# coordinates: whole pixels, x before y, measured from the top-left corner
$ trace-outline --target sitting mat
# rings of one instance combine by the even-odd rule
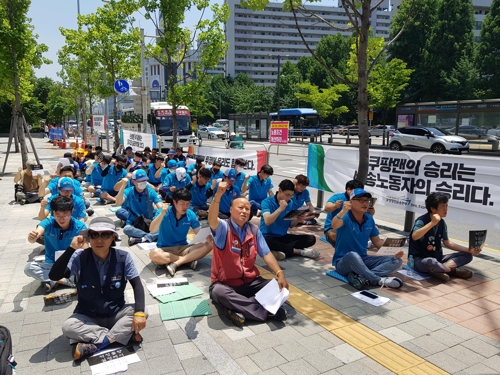
[[[159,300],[159,301],[163,303],[167,303],[181,300],[196,296],[203,294],[203,292],[194,285],[189,284],[185,285],[174,286],[176,292],[165,295],[155,297]]]
[[[109,210],[112,212],[116,212],[117,210],[121,208],[122,207],[112,206],[114,207],[109,207]]]
[[[202,299],[189,299],[187,300],[177,301],[164,304],[160,304],[160,316],[162,321],[164,321],[188,317],[197,316],[205,316],[212,315],[208,304],[206,300]]]
[[[321,237],[320,236],[320,240],[326,243],[330,244],[328,240],[327,240],[325,236]]]
[[[326,276],[327,275],[344,282],[347,283],[348,283],[348,279],[340,274],[334,270],[330,270],[326,272]]]

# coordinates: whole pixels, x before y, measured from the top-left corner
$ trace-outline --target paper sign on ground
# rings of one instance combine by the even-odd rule
[[[164,284],[151,284],[146,286],[151,295],[154,297],[170,294],[175,292],[175,288],[171,286],[167,286]]]
[[[272,314],[276,314],[279,308],[285,303],[289,296],[289,290],[283,287],[280,292],[278,283],[276,279],[272,279],[270,282],[255,295],[256,300],[268,311]]]
[[[200,230],[193,239],[190,243],[191,244],[195,244],[201,242],[205,242],[208,235],[212,234],[211,233],[210,227],[204,227],[206,228],[201,228]]]
[[[155,242],[143,242],[138,244],[138,247],[143,250],[152,250],[156,248],[157,247],[157,243]]]
[[[390,300],[389,298],[380,296],[376,299],[372,299],[361,294],[361,292],[356,292],[352,294],[350,294],[354,297],[372,305],[377,306],[381,306],[389,302]]]
[[[425,274],[419,273],[415,271],[412,271],[411,275],[410,273],[411,272],[405,269],[400,269],[402,270],[398,270],[397,272],[415,280],[420,281],[431,278],[430,277],[430,276]]]
[[[129,364],[140,362],[140,359],[133,349],[128,347],[123,347],[119,348],[114,348],[101,351],[88,358],[88,362],[92,371],[92,375],[104,375],[127,371]]]
[[[157,283],[158,287],[165,287],[172,286],[185,285],[189,284],[187,278],[173,278],[171,279],[170,279]]]

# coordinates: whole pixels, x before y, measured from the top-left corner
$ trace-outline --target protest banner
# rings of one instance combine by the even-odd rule
[[[222,171],[230,168],[234,168],[234,163],[237,158],[243,158],[247,163],[243,171],[247,174],[253,175],[258,173],[261,167],[267,163],[267,150],[246,150],[224,149],[213,148],[205,147],[191,146],[190,150],[192,149],[194,157],[201,156],[203,157],[207,168],[211,168],[214,161],[219,161],[222,165]]]
[[[104,115],[93,115],[92,117],[92,121],[94,132],[105,132],[106,130],[106,116]]]
[[[272,121],[270,127],[270,144],[284,145],[288,144],[289,126],[289,121]]]
[[[157,142],[156,135],[152,134],[135,132],[121,129],[120,132],[120,142],[125,148],[129,146],[133,148],[133,151],[143,151],[145,147],[150,147],[150,149],[157,147]]]
[[[369,168],[365,189],[378,199],[376,203],[421,214],[426,213],[425,198],[432,192],[443,192],[450,195],[448,217],[458,221],[475,224],[484,227],[500,228],[500,212],[497,208],[500,203],[500,167],[497,160],[476,156],[454,155],[440,155],[425,153],[400,152],[385,150],[370,149]],[[330,192],[345,192],[345,183],[355,177],[358,167],[359,153],[358,149],[310,144],[308,156],[308,175],[311,187]]]

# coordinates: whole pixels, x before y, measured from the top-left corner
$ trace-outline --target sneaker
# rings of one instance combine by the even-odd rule
[[[285,253],[284,253],[280,251],[271,251],[275,257],[277,261],[278,260],[284,260],[286,257]]]
[[[126,225],[126,221],[124,220],[120,220],[120,228],[121,228],[123,229]]]
[[[302,250],[301,251],[301,255],[304,257],[306,257],[314,259],[318,258],[320,255],[320,254],[317,250],[313,249],[304,249]]]
[[[473,276],[473,272],[467,269],[461,269],[457,268],[454,274],[451,275],[459,278],[468,279],[472,277]]]
[[[139,344],[143,342],[143,337],[138,333],[133,333],[129,341],[130,344]]]
[[[57,282],[55,281],[44,282],[45,292],[48,293],[52,291],[55,290],[56,286],[57,286]]]
[[[305,225],[317,225],[317,221],[314,219],[310,220],[306,220],[302,223]]]
[[[73,355],[74,361],[78,361],[90,356],[98,351],[98,349],[96,345],[89,343],[79,343],[75,345],[74,346],[73,351]]]
[[[241,313],[237,312],[227,309],[226,312],[226,317],[232,321],[235,326],[242,327],[245,323],[245,318]]]
[[[358,290],[362,290],[368,285],[366,280],[363,276],[350,272],[347,277],[349,284],[353,287]]]
[[[429,272],[429,275],[440,280],[444,282],[446,282],[450,280],[450,278],[449,274],[440,272]]]
[[[139,243],[142,243],[142,238],[138,238],[130,237],[128,239],[128,246],[130,247],[135,245]]]
[[[282,307],[280,307],[275,314],[268,313],[268,319],[272,320],[281,321],[286,321],[288,316],[286,310]]]
[[[62,284],[63,285],[67,286],[71,288],[76,288],[76,284],[74,282],[67,278],[64,278]]]
[[[108,204],[107,203],[107,200],[105,199],[97,198],[96,201],[101,204],[104,205]]]
[[[87,215],[90,217],[94,214],[94,210],[90,208],[86,210]]]
[[[199,219],[204,219],[208,218],[208,212],[204,210],[198,210],[197,213],[196,213]]]
[[[169,273],[172,277],[175,275],[177,268],[177,264],[175,263],[169,263],[171,264],[167,265],[167,269]]]
[[[397,288],[401,288],[403,285],[403,284],[402,280],[396,277],[382,277],[380,281],[378,282],[382,289],[384,286],[397,289]]]
[[[190,263],[189,267],[193,270],[195,270],[197,266],[197,260],[195,260],[191,262]]]

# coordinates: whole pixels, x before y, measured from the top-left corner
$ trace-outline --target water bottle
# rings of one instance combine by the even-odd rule
[[[407,264],[408,270],[408,274],[409,276],[413,276],[414,274],[414,259],[412,255],[409,255],[408,261]]]

